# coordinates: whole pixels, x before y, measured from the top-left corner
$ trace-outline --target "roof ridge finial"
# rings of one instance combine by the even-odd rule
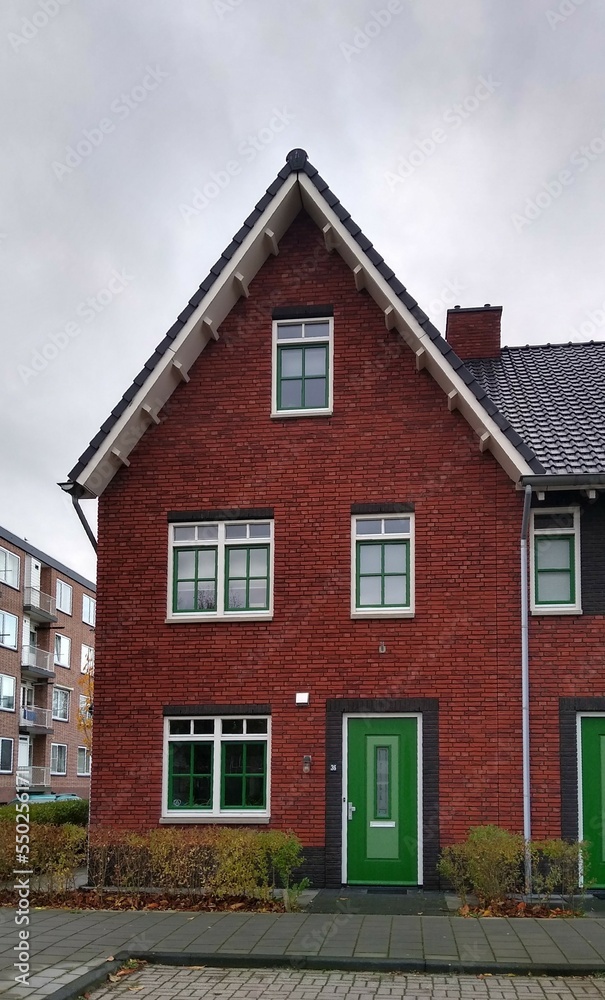
[[[299,148],[292,149],[287,155],[286,161],[293,171],[298,171],[303,170],[308,158],[306,150]]]

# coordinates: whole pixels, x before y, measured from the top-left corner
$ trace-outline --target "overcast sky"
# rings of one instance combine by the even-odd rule
[[[605,60],[605,0],[172,0],[3,0],[0,15],[1,140],[0,275],[2,298],[0,524],[92,578],[94,555],[66,495],[56,486],[65,476],[294,148],[302,147],[349,211],[442,332],[448,305],[503,305],[503,341],[509,345],[605,338]],[[85,502],[82,507],[94,522],[95,503]]]

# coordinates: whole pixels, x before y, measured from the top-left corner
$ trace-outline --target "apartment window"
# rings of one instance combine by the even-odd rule
[[[0,773],[11,773],[13,768],[13,739],[9,738],[2,738],[0,741]]]
[[[94,656],[95,652],[93,647],[82,643],[81,650],[81,672],[84,673],[94,672]]]
[[[171,573],[169,615],[174,618],[185,616],[202,620],[206,618],[270,618],[272,614],[272,520],[192,524],[175,524],[170,527]]]
[[[251,819],[269,815],[269,735],[270,721],[268,717],[255,716],[250,718],[214,718],[202,717],[166,719],[165,758],[165,815],[174,815],[216,817],[234,816]]]
[[[411,615],[413,611],[413,534],[414,522],[412,514],[375,515],[353,516],[352,523],[352,616],[382,617]]]
[[[51,763],[50,767],[52,775],[65,775],[67,771],[67,745],[51,743]]]
[[[329,414],[332,410],[333,318],[329,317],[306,320],[273,321],[273,415],[282,415],[296,416],[316,414]]]
[[[20,568],[20,557],[2,547],[0,547],[0,582],[14,588],[19,588]]]
[[[58,579],[56,585],[56,606],[58,610],[69,615],[72,615],[72,600],[73,594],[72,587],[63,581]]]
[[[83,594],[82,613],[82,618],[83,622],[93,627],[95,626],[96,616],[96,600],[93,598]]]
[[[71,642],[70,638],[57,632],[55,635],[55,643],[54,660],[55,664],[68,668],[70,667],[70,652]]]
[[[580,508],[559,508],[548,510],[533,511],[532,516],[532,543],[531,604],[533,612],[550,613],[580,612],[581,608],[580,581]]]
[[[16,684],[15,677],[8,675],[0,674],[0,710],[14,712],[15,710],[15,694]]]
[[[77,774],[80,776],[89,776],[91,771],[91,754],[87,747],[78,747],[77,752]]]
[[[17,649],[17,640],[18,618],[7,612],[0,611],[0,645],[13,649]]]
[[[82,719],[83,720],[87,720],[92,717],[90,700],[87,695],[79,695],[79,713]]]
[[[69,713],[70,691],[65,689],[54,686],[53,690],[52,701],[52,717],[54,720],[66,722],[69,720]]]

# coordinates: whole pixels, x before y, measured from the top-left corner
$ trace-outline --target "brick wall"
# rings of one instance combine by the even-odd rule
[[[219,342],[210,344],[164,409],[162,423],[146,434],[100,500],[95,762],[92,813],[93,823],[143,829],[157,825],[161,809],[162,707],[168,704],[271,703],[273,712],[272,825],[294,828],[308,847],[324,845],[326,701],[334,698],[439,699],[440,842],[461,838],[471,823],[493,822],[519,829],[522,824],[518,541],[522,499],[489,453],[480,454],[476,437],[460,415],[448,411],[443,393],[426,372],[416,373],[413,355],[385,325],[383,316],[366,293],[356,293],[352,274],[337,254],[327,255],[319,231],[301,216],[280,244],[279,257],[270,258],[222,327]],[[227,506],[275,508],[275,614],[272,623],[166,623],[167,510],[218,509]],[[350,504],[410,500],[416,510],[416,613],[414,619],[354,620],[350,618]],[[333,303],[335,337],[334,416],[271,420],[271,313],[274,306]],[[533,690],[541,705],[535,716],[535,756],[546,777],[536,776],[536,810],[552,834],[557,835],[557,698],[562,684],[571,688],[583,670],[559,647],[557,662],[537,658]],[[598,626],[582,634],[598,682]],[[310,691],[309,707],[294,705],[296,690]],[[302,755],[312,754],[312,773],[302,775]],[[574,624],[560,622],[561,640]]]

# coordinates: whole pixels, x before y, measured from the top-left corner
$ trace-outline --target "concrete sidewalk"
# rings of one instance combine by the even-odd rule
[[[23,997],[59,1000],[77,997],[133,956],[168,965],[198,965],[388,971],[568,975],[586,975],[605,972],[605,918],[551,919],[466,919],[456,916],[368,915],[350,910],[336,914],[312,913],[283,914],[141,911],[92,911],[38,910],[31,912],[31,976],[28,987],[15,985],[14,953],[18,930],[14,922],[14,910],[0,909],[0,995],[3,1000]]]

